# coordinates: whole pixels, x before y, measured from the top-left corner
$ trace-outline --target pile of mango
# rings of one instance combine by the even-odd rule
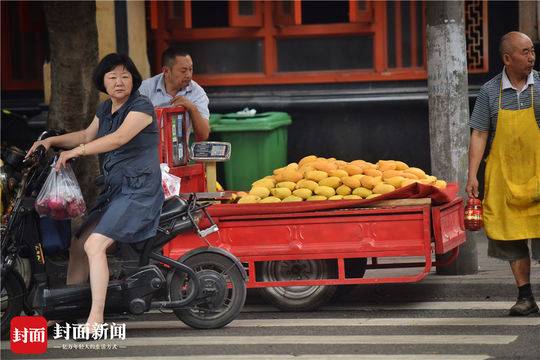
[[[238,203],[270,203],[327,200],[370,199],[416,182],[434,186],[442,189],[446,188],[446,182],[435,177],[427,174],[420,168],[410,167],[404,162],[392,160],[379,160],[376,164],[361,160],[356,160],[348,162],[331,158],[324,158],[310,155],[303,158],[297,163],[292,163],[274,170],[272,175],[267,176],[252,183],[252,187],[249,193],[243,192],[238,192]]]

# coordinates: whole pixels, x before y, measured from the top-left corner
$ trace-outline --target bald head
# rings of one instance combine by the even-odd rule
[[[501,39],[499,47],[499,51],[502,58],[506,54],[510,54],[518,48],[516,47],[517,43],[523,40],[528,40],[532,44],[531,40],[526,34],[516,31],[511,31],[504,35]]]

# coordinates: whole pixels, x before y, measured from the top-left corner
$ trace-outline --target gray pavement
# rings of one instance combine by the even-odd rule
[[[473,236],[477,244],[478,260],[478,273],[470,275],[437,275],[434,267],[427,277],[416,283],[369,285],[356,286],[351,292],[339,300],[347,303],[352,302],[382,302],[447,300],[458,301],[514,301],[517,296],[517,289],[508,262],[488,257],[487,252],[487,239],[482,231]],[[531,268],[531,282],[535,298],[540,300],[540,264],[536,261],[532,261]],[[411,272],[411,268],[406,270],[397,270],[396,274]]]

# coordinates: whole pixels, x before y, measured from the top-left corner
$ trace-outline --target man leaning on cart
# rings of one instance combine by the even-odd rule
[[[503,36],[500,43],[500,52],[504,66],[503,71],[481,87],[470,121],[471,133],[469,149],[469,165],[466,191],[470,197],[478,197],[478,189],[477,172],[487,144],[490,153],[486,161],[484,198],[483,202],[485,231],[488,238],[488,256],[509,261],[518,289],[518,298],[516,304],[510,308],[509,315],[522,316],[540,311],[531,292],[530,273],[531,262],[528,245],[529,240],[533,259],[540,260],[540,77],[538,72],[533,69],[535,58],[533,43],[527,35],[514,31]]]
[[[209,110],[208,108],[209,100],[203,88],[192,79],[193,73],[193,62],[190,55],[178,47],[172,46],[167,49],[163,52],[161,60],[162,64],[162,73],[143,81],[139,89],[140,93],[148,97],[152,103],[154,107],[183,106],[190,115],[188,127],[189,132],[194,132],[196,141],[202,141],[207,140],[210,132],[209,121]]]

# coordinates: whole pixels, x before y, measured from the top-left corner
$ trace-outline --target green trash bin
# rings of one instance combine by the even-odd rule
[[[211,127],[215,124],[219,123],[220,120],[223,115],[218,113],[211,113],[209,117],[209,124]]]
[[[285,166],[287,162],[287,127],[292,122],[290,116],[283,112],[268,112],[246,117],[233,113],[224,115],[215,123],[211,125],[211,130],[222,141],[232,143],[231,159],[223,164],[224,170],[225,188],[229,190],[249,190],[253,181],[272,174],[273,169]]]

